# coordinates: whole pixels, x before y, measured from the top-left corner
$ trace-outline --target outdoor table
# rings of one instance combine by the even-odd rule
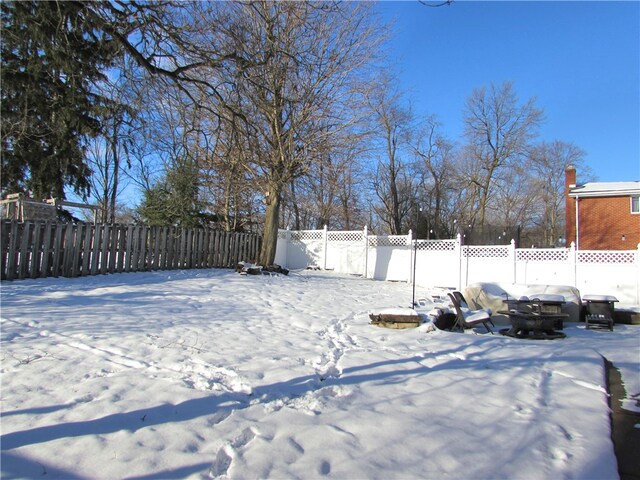
[[[597,327],[606,327],[613,331],[614,319],[613,321],[614,307],[614,303],[619,301],[616,297],[607,295],[584,295],[582,298],[584,302],[586,310],[585,321],[586,325],[586,329]]]
[[[565,334],[561,332],[555,331],[555,324],[560,323],[570,315],[563,313],[541,313],[511,309],[496,312],[508,316],[511,324],[511,328],[500,330],[501,334],[517,338],[548,339],[564,338]]]
[[[515,310],[521,312],[526,312],[551,315],[556,314],[561,314],[562,307],[566,302],[564,296],[556,294],[532,294],[534,295],[524,296],[517,299],[508,299],[502,301],[508,305],[510,311]],[[563,320],[569,315],[561,315],[556,318],[554,329],[563,330]]]

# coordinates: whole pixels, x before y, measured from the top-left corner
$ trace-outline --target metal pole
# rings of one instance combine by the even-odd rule
[[[415,237],[413,240],[414,244],[413,253],[414,257],[413,260],[413,284],[412,291],[413,289],[412,298],[412,303],[411,308],[415,309],[416,305],[415,299],[416,281],[416,274],[417,252],[418,225],[419,219],[419,213],[422,212],[422,207],[416,211],[415,233]]]

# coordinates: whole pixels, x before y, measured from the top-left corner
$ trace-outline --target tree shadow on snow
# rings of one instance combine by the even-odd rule
[[[551,357],[541,357],[486,359],[486,351],[461,355],[458,349],[436,352],[441,362],[431,366],[423,364],[430,356],[420,355],[390,360],[384,360],[364,365],[345,368],[339,376],[322,378],[315,374],[302,376],[286,381],[255,387],[250,395],[232,392],[192,399],[176,404],[163,404],[152,407],[108,415],[96,419],[44,426],[0,435],[0,443],[5,451],[35,444],[88,435],[101,435],[124,431],[134,432],[148,427],[192,420],[200,417],[215,416],[218,422],[226,418],[234,412],[258,404],[267,404],[274,401],[297,398],[328,386],[346,386],[375,382],[394,383],[406,380],[410,377],[426,375],[435,372],[465,370],[480,372],[490,380],[492,370],[501,370],[500,376],[504,379],[505,371],[512,370],[512,377],[516,378],[526,372],[530,372],[537,366],[545,365],[550,369],[549,363],[562,362],[593,363],[593,369],[603,369],[600,356],[567,356],[555,354]],[[58,407],[42,407],[54,411]],[[450,381],[455,383],[455,376]]]

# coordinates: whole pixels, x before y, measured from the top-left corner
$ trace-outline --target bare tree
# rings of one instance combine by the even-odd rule
[[[478,203],[478,222],[480,226],[485,224],[487,209],[492,194],[495,180],[506,166],[525,159],[531,140],[535,137],[538,127],[542,120],[543,112],[535,106],[535,100],[531,99],[521,104],[514,90],[512,83],[506,82],[499,86],[491,85],[488,89],[484,87],[473,91],[467,102],[464,117],[467,146],[466,150],[470,160],[478,167],[473,169],[474,175],[468,178],[468,183],[473,184]]]
[[[366,187],[363,161],[362,163],[364,145],[359,142],[366,141],[367,136],[355,137],[351,137],[355,142],[345,145],[345,150],[342,150],[343,158],[343,165],[338,182],[337,197],[339,205],[339,225],[345,230],[351,230],[357,227],[359,228],[367,224],[367,210],[364,197],[366,196],[365,189]]]
[[[526,230],[531,228],[531,214],[538,202],[538,184],[530,174],[530,166],[524,162],[512,164],[509,169],[507,169],[495,180],[492,199],[487,209],[487,219],[492,225],[506,227],[519,226]],[[500,238],[508,243],[511,239]]]
[[[322,228],[326,225],[332,228],[350,229],[354,222],[361,226],[365,223],[361,215],[364,210],[361,205],[362,191],[365,186],[361,157],[365,146],[362,141],[367,136],[358,129],[350,129],[334,137],[329,151],[314,152],[314,157],[305,175],[291,183],[287,196],[287,207],[292,211],[295,228],[299,229],[303,223],[308,228]]]
[[[118,200],[127,183],[127,178],[122,176],[131,164],[129,152],[134,142],[135,131],[139,128],[138,117],[138,107],[139,103],[126,80],[121,77],[114,81],[105,81],[100,86],[100,95],[110,99],[105,108],[100,136],[92,140],[87,151],[87,156],[92,172],[90,180],[91,184],[91,194],[102,208],[100,221],[114,223],[119,209]]]
[[[533,219],[536,225],[541,231],[538,242],[546,246],[557,245],[564,232],[565,209],[564,198],[564,177],[566,168],[571,165],[580,169],[582,175],[587,177],[591,175],[590,170],[584,162],[585,152],[574,144],[556,140],[551,142],[543,142],[533,147],[529,155],[530,181],[537,193],[537,207],[529,212],[529,217]]]
[[[259,209],[256,188],[257,174],[251,167],[255,162],[251,159],[252,152],[246,145],[240,132],[234,123],[226,120],[220,123],[217,140],[208,153],[206,162],[203,166],[203,176],[202,183],[216,216],[223,224],[226,231],[242,231],[252,228],[257,222],[255,215]]]
[[[374,191],[380,202],[377,212],[384,224],[388,225],[389,233],[394,235],[402,234],[403,224],[407,219],[414,204],[414,187],[408,161],[403,157],[408,149],[412,119],[409,109],[403,106],[401,93],[392,87],[392,79],[387,75],[382,74],[376,88],[367,95],[368,106],[372,113],[373,133],[372,137],[378,148],[378,160],[373,182]]]
[[[266,204],[263,243],[260,260],[264,264],[272,263],[275,257],[281,201],[283,193],[291,181],[305,174],[316,152],[328,151],[335,134],[352,121],[352,115],[347,107],[354,98],[351,84],[355,79],[353,75],[365,67],[375,51],[380,31],[368,22],[370,5],[356,3],[274,2],[262,1],[258,2],[231,4],[230,9],[234,11],[235,27],[228,33],[235,38],[235,50],[247,67],[237,71],[233,81],[238,93],[238,103],[233,107],[242,110],[242,125],[255,167],[263,178]]]
[[[427,217],[427,227],[429,234],[439,238],[448,234],[449,230],[445,219],[449,193],[452,189],[451,173],[454,145],[440,132],[441,125],[434,116],[428,116],[415,135],[412,145],[415,155],[420,159],[416,169],[421,172],[421,194],[420,203],[426,211]]]
[[[227,84],[217,75],[211,75],[211,71],[222,72],[231,62],[238,68],[242,68],[246,59],[239,58],[232,44],[220,33],[229,26],[228,8],[215,2],[177,2],[169,0],[161,0],[153,2],[132,2],[123,0],[88,2],[88,12],[96,26],[109,35],[134,63],[156,80],[163,81],[180,90],[189,102],[208,109],[215,114],[221,114],[220,105],[225,104],[224,91]],[[205,93],[199,96],[195,92]]]

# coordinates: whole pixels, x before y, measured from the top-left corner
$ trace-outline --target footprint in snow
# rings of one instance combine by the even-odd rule
[[[327,461],[325,460],[321,462],[319,470],[319,473],[324,476],[329,475],[331,471],[331,464]]]
[[[218,452],[215,460],[209,470],[210,478],[218,478],[222,477],[226,475],[231,465],[232,461],[233,449],[228,445],[224,445]]]
[[[215,460],[209,470],[209,474],[210,478],[220,478],[226,476],[235,458],[242,454],[238,451],[240,450],[248,445],[260,432],[254,427],[247,427],[232,441],[222,446],[217,452]]]

